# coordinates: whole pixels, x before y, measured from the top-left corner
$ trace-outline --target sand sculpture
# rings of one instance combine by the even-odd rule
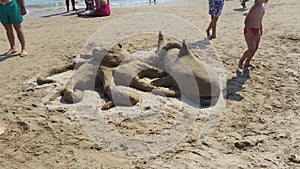
[[[72,69],[76,70],[64,88],[60,93],[64,99],[72,103],[76,103],[82,100],[84,90],[94,90],[98,87],[102,88],[105,94],[110,100],[105,104],[101,106],[102,110],[106,110],[117,105],[132,106],[138,103],[140,99],[139,95],[137,91],[138,90],[168,97],[175,97],[179,98],[184,97],[196,104],[206,106],[215,104],[220,96],[220,85],[216,73],[205,65],[192,51],[188,46],[184,39],[182,43],[174,42],[165,42],[164,37],[160,31],[158,41],[158,47],[156,52],[142,60],[133,57],[119,44],[115,46],[109,51],[104,51],[94,50],[90,60],[88,62],[72,64],[59,69],[53,70],[49,73],[50,75]],[[53,80],[40,77],[36,81],[40,85],[54,82]]]

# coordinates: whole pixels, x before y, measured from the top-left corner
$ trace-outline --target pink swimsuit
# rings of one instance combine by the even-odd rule
[[[99,9],[94,12],[94,16],[109,16],[110,14],[110,8],[108,4],[104,4],[106,5],[101,5],[100,9]]]

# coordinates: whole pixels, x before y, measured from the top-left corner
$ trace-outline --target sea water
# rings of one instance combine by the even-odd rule
[[[65,1],[66,0],[25,0],[25,5],[28,11],[31,12],[42,10],[57,9],[61,9],[66,8]],[[110,0],[110,6],[113,7],[120,7],[139,6],[145,6],[150,4],[149,1],[150,0]],[[85,5],[84,0],[75,0],[76,4],[76,8],[80,9],[81,8],[85,8]],[[170,0],[156,0],[157,3],[165,2],[168,1],[172,1]],[[70,9],[72,9],[71,4],[71,0],[69,0],[70,2]]]

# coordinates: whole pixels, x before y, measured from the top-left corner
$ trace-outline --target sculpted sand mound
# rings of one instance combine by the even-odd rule
[[[169,97],[185,98],[196,104],[206,106],[213,105],[217,102],[221,89],[217,74],[203,63],[192,51],[184,40],[181,44],[177,42],[165,42],[163,35],[159,33],[158,47],[156,51],[145,56],[141,59],[133,57],[119,44],[115,46],[109,51],[93,49],[92,56],[84,56],[91,59],[86,62],[75,64],[79,67],[77,68],[73,64],[61,69],[61,72],[69,68],[75,68],[76,70],[66,85],[62,92],[64,99],[72,103],[77,103],[81,101],[83,97],[83,91],[88,90],[94,90],[100,86],[110,100],[102,106],[102,109],[108,109],[114,106],[119,105],[132,106],[139,102],[140,98],[137,92],[131,89],[125,90],[123,86],[136,89],[142,91]],[[55,81],[39,77],[37,83],[41,84],[47,83]],[[55,73],[60,72],[56,70]]]

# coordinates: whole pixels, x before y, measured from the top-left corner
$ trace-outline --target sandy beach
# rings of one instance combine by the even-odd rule
[[[271,0],[266,5],[266,14],[263,21],[264,31],[259,48],[253,59],[256,69],[245,71],[238,69],[237,62],[246,48],[243,32],[243,22],[249,9],[242,9],[239,0],[226,0],[217,28],[217,38],[208,42],[204,33],[210,20],[207,0],[183,0],[140,7],[112,8],[110,17],[81,18],[74,13],[67,13],[63,10],[51,10],[39,12],[24,17],[23,28],[26,36],[28,55],[24,59],[17,54],[9,57],[0,55],[0,169],[27,168],[62,168],[73,169],[82,168],[95,169],[156,169],[160,168],[179,169],[189,168],[194,169],[237,168],[246,169],[250,168],[287,169],[300,167],[300,85],[299,79],[300,67],[300,18],[298,14],[300,6],[298,0],[281,1]],[[75,58],[84,52],[88,43],[94,37],[112,40],[115,44],[123,40],[123,45],[130,54],[157,46],[156,35],[145,35],[148,30],[142,30],[143,24],[150,25],[149,30],[165,28],[179,35],[188,35],[193,39],[206,43],[207,47],[202,50],[218,57],[225,74],[224,88],[225,106],[220,110],[212,108],[196,110],[184,102],[150,94],[142,95],[151,98],[142,100],[137,106],[129,107],[113,108],[99,116],[108,118],[105,123],[126,138],[137,138],[144,140],[160,135],[162,140],[153,143],[154,147],[136,144],[136,149],[133,149],[112,136],[88,114],[76,114],[76,111],[98,101],[93,98],[85,100],[86,105],[80,103],[75,105],[63,103],[59,97],[54,101],[48,101],[54,90],[67,81],[71,72],[53,77],[62,80],[57,83],[38,86],[35,81],[38,76],[46,76],[51,70],[73,63]],[[6,52],[9,47],[3,26],[0,30],[0,54]],[[139,15],[143,16],[160,13],[166,18],[147,18],[131,20]],[[133,114],[142,121],[147,115],[152,118],[149,123],[140,123],[130,118]],[[191,111],[201,112],[196,117],[186,118],[186,114],[192,114]],[[185,25],[169,20],[168,16],[184,21]],[[137,35],[123,38],[122,31]],[[96,130],[91,134],[85,127]],[[98,137],[93,137],[96,132],[103,133]],[[84,125],[79,119],[88,119]],[[250,7],[254,0],[246,3]],[[109,41],[98,41],[100,45]],[[194,33],[195,28],[199,30],[199,34]],[[164,106],[164,113],[158,112]],[[121,23],[119,27],[109,27]],[[136,113],[146,113],[139,117]],[[184,124],[194,124],[186,128]],[[99,35],[104,29],[108,32]],[[19,53],[20,44],[16,41]],[[92,106],[92,110],[100,108]],[[173,132],[164,133],[168,129]],[[115,142],[105,142],[110,139]],[[205,132],[205,139],[201,138]],[[127,143],[134,145],[134,141]],[[127,21],[130,25],[126,26]]]

